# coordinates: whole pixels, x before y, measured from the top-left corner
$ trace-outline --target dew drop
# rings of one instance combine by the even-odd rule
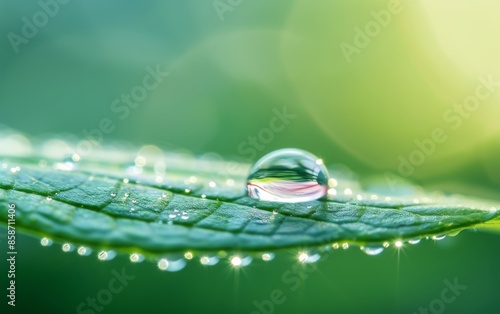
[[[299,252],[297,256],[297,260],[301,263],[305,264],[306,263],[313,263],[317,262],[320,258],[321,257],[319,253],[303,252]]]
[[[366,254],[371,256],[378,255],[383,252],[384,248],[382,245],[372,244],[371,244],[361,247],[361,251],[362,249]]]
[[[394,244],[396,248],[401,248],[403,245],[403,241],[399,240],[396,240]]]
[[[446,238],[446,235],[444,234],[440,235],[438,235],[432,236],[432,239],[435,240],[442,240]]]
[[[167,269],[169,265],[169,261],[166,259],[160,259],[158,262],[158,268],[161,270],[165,270]]]
[[[262,255],[262,260],[268,262],[266,261],[270,261],[274,259],[275,255],[272,253],[265,253],[263,254]]]
[[[421,239],[419,238],[414,239],[408,240],[408,243],[414,245],[420,243]]]
[[[247,266],[252,262],[252,258],[249,256],[245,257],[237,256],[233,256],[230,258],[230,262],[231,266],[235,268]]]
[[[165,270],[169,271],[170,272],[176,272],[181,270],[185,268],[186,264],[186,260],[182,258],[175,260],[171,260],[167,261],[169,262],[168,266]]]
[[[64,252],[70,252],[74,251],[74,246],[72,244],[68,243],[64,243],[62,246],[63,253]]]
[[[193,257],[193,253],[191,252],[187,252],[184,254],[184,258],[188,260],[191,260]]]
[[[173,219],[177,217],[177,215],[175,214],[169,214],[168,218],[169,217],[171,219]]]
[[[51,246],[53,243],[54,242],[50,239],[45,237],[43,238],[42,238],[40,242],[42,246]]]
[[[189,216],[187,215],[182,215],[181,218],[183,220],[188,220],[189,218]]]
[[[305,151],[297,149],[282,149],[267,154],[256,162],[250,171],[247,181],[247,188],[249,196],[258,200],[293,203],[311,201],[323,197],[327,194],[328,186],[328,173],[322,162],[318,162],[320,159]]]
[[[46,198],[47,201],[52,201],[52,197],[48,196]]]
[[[117,194],[113,192],[109,195],[113,198],[114,198],[118,195]]]
[[[232,258],[231,256],[230,262],[233,267],[240,267],[242,263],[242,261],[241,257],[237,256],[233,256]]]
[[[143,261],[144,261],[145,257],[142,254],[134,253],[130,255],[130,258],[129,256],[131,262],[135,263],[139,263]]]
[[[116,252],[112,250],[107,250],[109,251],[100,251],[98,254],[98,259],[102,261],[107,261],[111,260],[116,256]]]
[[[215,256],[202,256],[200,259],[200,263],[203,265],[211,266],[215,265],[219,262],[219,258]]]
[[[343,243],[342,246],[343,249],[345,250],[349,248],[349,244],[347,243]]]
[[[92,252],[93,251],[89,248],[84,246],[80,246],[77,250],[77,253],[81,256],[89,256]]]
[[[134,199],[132,199],[131,202],[135,204],[137,201]]]

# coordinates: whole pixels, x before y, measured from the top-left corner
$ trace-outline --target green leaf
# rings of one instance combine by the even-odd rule
[[[347,175],[331,169],[337,184],[334,188],[337,194],[329,199],[296,204],[261,202],[247,197],[245,193],[245,178],[250,165],[224,161],[219,158],[195,158],[187,154],[161,152],[158,148],[149,146],[136,153],[124,149],[98,150],[77,162],[64,157],[68,149],[56,149],[46,143],[29,151],[14,150],[0,158],[0,221],[7,225],[9,206],[16,205],[15,226],[27,232],[61,241],[98,248],[107,248],[153,255],[191,250],[209,252],[224,250],[247,252],[259,252],[289,248],[317,247],[342,242],[361,244],[411,239],[441,234],[452,233],[479,225],[500,217],[500,212],[491,203],[423,194],[414,188],[399,188],[392,194],[407,194],[403,196],[376,195],[370,190],[362,191],[360,185]],[[30,151],[39,151],[36,156]]]

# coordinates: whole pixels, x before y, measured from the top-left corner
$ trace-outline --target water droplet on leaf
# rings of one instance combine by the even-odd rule
[[[413,245],[417,244],[422,240],[419,238],[415,239],[412,239],[407,242],[411,244]]]
[[[384,248],[382,245],[373,244],[369,244],[360,248],[368,255],[372,255],[371,256],[377,255],[383,252]]]
[[[318,158],[311,154],[302,150],[296,149],[281,149],[266,155],[256,162],[251,170],[247,180],[247,188],[249,196],[253,198],[266,201],[285,202],[291,203],[311,201],[325,196],[328,189],[328,173],[322,162],[318,162]]]
[[[445,234],[441,234],[443,235],[438,235],[432,236],[432,239],[435,240],[442,240],[447,237],[446,236]]]

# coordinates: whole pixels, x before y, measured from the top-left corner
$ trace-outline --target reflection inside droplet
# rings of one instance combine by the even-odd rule
[[[266,201],[285,202],[305,202],[317,199],[323,197],[327,194],[328,186],[328,173],[322,162],[318,162],[318,158],[311,154],[302,150],[296,149],[282,149],[273,152],[263,157],[255,163],[251,170],[247,180],[247,188],[249,196],[253,198]]]

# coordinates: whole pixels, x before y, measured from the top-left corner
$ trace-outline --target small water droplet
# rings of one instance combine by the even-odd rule
[[[394,244],[396,248],[401,248],[403,245],[403,241],[399,240],[396,240]]]
[[[135,211],[135,208],[130,208],[130,211],[133,212]]]
[[[92,252],[92,250],[91,249],[84,246],[80,246],[77,250],[77,253],[81,256],[89,256]]]
[[[113,192],[109,195],[113,198],[114,198],[118,195],[117,194]]]
[[[169,214],[168,218],[169,217],[171,219],[173,219],[177,217],[177,215],[175,214]]]
[[[272,253],[265,253],[263,254],[262,255],[262,260],[268,262],[266,261],[270,261],[274,259],[275,255]]]
[[[317,262],[320,258],[321,257],[319,253],[303,252],[299,252],[297,256],[297,260],[301,263],[313,263]]]
[[[64,243],[62,246],[63,253],[64,252],[70,252],[74,251],[74,246],[72,244],[68,243]]]
[[[129,179],[125,178],[124,180],[123,178],[123,183],[128,184],[129,183]]]
[[[209,187],[211,188],[215,188],[216,187],[216,183],[214,181],[210,181],[209,183]]]
[[[388,248],[390,245],[390,243],[388,242],[384,242],[383,245],[384,248]]]
[[[349,248],[349,244],[347,243],[343,243],[342,246],[343,249],[345,250]]]
[[[47,201],[52,201],[52,197],[48,196],[46,198]]]
[[[384,248],[382,245],[376,244],[369,244],[360,248],[368,255],[372,256],[377,255],[383,252]]]
[[[446,238],[446,235],[444,234],[440,235],[438,235],[432,236],[432,239],[435,240],[442,240]]]
[[[207,195],[203,194],[200,196],[204,199],[207,197],[205,196]]]
[[[188,260],[191,260],[193,257],[194,256],[192,252],[187,252],[184,254],[184,258]]]
[[[144,261],[145,257],[142,254],[134,253],[130,255],[130,261],[134,263],[139,263],[143,261]]]
[[[40,242],[42,246],[51,246],[53,243],[54,242],[50,239],[45,237],[43,238],[42,238]]]
[[[326,196],[328,188],[328,173],[322,162],[318,162],[319,159],[313,155],[305,151],[297,149],[281,149],[266,155],[257,161],[250,171],[247,181],[247,188],[249,196],[253,198],[266,201],[285,202],[291,203],[311,201]]]
[[[230,258],[230,262],[231,266],[235,268],[247,266],[252,262],[252,258],[249,256],[245,257],[237,256],[233,256]]]
[[[166,193],[162,193],[162,198],[166,198],[167,197]]]
[[[182,215],[181,218],[182,220],[186,220],[190,218],[189,217],[188,215]]]
[[[130,193],[126,193],[125,192],[124,197],[129,197],[130,195]]]
[[[242,262],[242,259],[238,256],[234,256],[230,258],[230,262],[233,267],[237,267],[241,266]]]
[[[350,188],[346,188],[344,191],[344,194],[347,195],[352,195],[353,193],[351,189]]]
[[[185,191],[184,189],[185,193],[189,193],[192,191],[189,189],[185,189]]]
[[[161,270],[165,270],[167,269],[169,265],[169,261],[168,260],[164,258],[165,259],[160,259],[158,262],[158,268]]]
[[[277,215],[278,214],[278,210],[276,209],[274,209],[272,213],[274,214],[272,215]]]
[[[415,238],[417,239],[412,239],[408,240],[408,243],[414,245],[420,243],[421,239],[419,238]]]
[[[104,251],[105,250],[98,252],[98,259],[102,261],[107,261],[111,260],[116,256],[116,252],[112,250]]]
[[[202,256],[200,259],[200,263],[203,265],[211,266],[215,265],[219,262],[219,258],[215,256]]]
[[[137,201],[134,199],[132,199],[131,202],[135,204]]]

